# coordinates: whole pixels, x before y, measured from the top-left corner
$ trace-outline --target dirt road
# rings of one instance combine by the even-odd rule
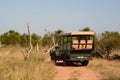
[[[62,62],[58,62],[56,66],[55,67],[55,68],[57,72],[56,76],[55,76],[54,80],[100,80],[100,74],[99,74],[94,71],[87,68],[88,67],[78,65],[68,66],[67,67],[63,66],[63,63]],[[51,60],[49,59],[47,59],[47,62]]]
[[[89,69],[84,66],[79,66],[81,65],[77,66],[74,66],[76,65],[72,66],[64,67],[62,63],[60,63],[56,66],[55,67],[55,68],[57,72],[57,73],[54,79],[57,80],[100,80],[100,75],[94,71],[93,71]]]

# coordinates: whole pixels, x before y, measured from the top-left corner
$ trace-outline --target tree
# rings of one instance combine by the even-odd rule
[[[105,32],[101,34],[101,37],[97,46],[99,46],[99,48],[102,48],[100,49],[105,50],[106,57],[109,58],[110,53],[111,55],[111,50],[116,49],[120,49],[120,36],[118,32],[113,32],[105,31]]]
[[[34,47],[36,44],[41,44],[41,36],[36,35],[38,34],[33,33],[32,36],[32,43]]]
[[[1,36],[1,40],[2,44],[8,45],[12,44],[10,45],[15,45],[20,44],[20,34],[19,33],[14,31],[15,30],[9,30],[9,31],[5,33],[2,35]]]
[[[49,48],[52,44],[52,36],[53,34],[49,32],[48,32],[45,34],[44,35],[42,39],[42,45],[45,46],[49,46]]]
[[[21,39],[20,44],[22,46],[28,46],[29,44],[29,38],[28,34],[25,34],[24,32],[24,34],[20,36],[20,41]]]
[[[64,32],[65,31],[59,29],[54,32],[54,33],[58,35]]]
[[[58,41],[58,36],[65,31],[59,29],[54,32],[55,44],[58,43],[59,39]]]
[[[86,28],[80,29],[80,31],[93,31],[88,27],[84,27]]]
[[[43,46],[47,46],[51,47],[52,46],[58,42],[58,35],[62,33],[63,33],[63,31],[59,29],[53,32],[46,31],[46,33],[42,39],[42,44]]]

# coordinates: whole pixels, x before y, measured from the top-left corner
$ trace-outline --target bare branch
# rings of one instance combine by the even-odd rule
[[[31,51],[33,47],[32,42],[30,31],[29,24],[27,24],[28,33],[29,37],[29,42],[30,46],[26,51],[24,54],[23,52],[25,59],[29,59],[29,56]]]

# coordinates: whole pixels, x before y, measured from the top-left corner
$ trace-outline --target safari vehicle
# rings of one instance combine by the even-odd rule
[[[51,61],[55,63],[60,60],[63,60],[63,64],[66,65],[70,65],[72,63],[80,63],[84,66],[86,66],[92,58],[92,54],[94,50],[94,37],[95,33],[94,32],[86,31],[80,31],[76,32],[73,32],[61,34],[59,36],[58,46],[57,46],[53,49],[50,51]]]

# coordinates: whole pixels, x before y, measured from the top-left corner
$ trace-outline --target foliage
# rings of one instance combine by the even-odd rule
[[[7,45],[11,45],[9,44],[13,45],[16,45],[20,43],[20,34],[19,33],[14,31],[15,30],[11,30],[7,32],[2,35],[1,36],[1,43]]]
[[[101,34],[102,35],[98,37],[100,38],[96,40],[97,45],[96,46],[97,48],[101,48],[100,49],[105,51],[107,59],[111,53],[111,50],[116,49],[120,49],[120,34],[117,32],[113,32],[105,31],[105,32]]]
[[[45,46],[51,46],[52,44],[52,33],[48,32],[45,34],[44,33],[44,37],[42,39],[42,45]]]
[[[54,42],[56,44],[58,41],[58,35],[62,33],[63,33],[63,31],[58,29],[57,31],[56,29],[56,31],[52,33],[48,31],[47,33],[46,31],[46,33],[42,39],[42,45],[45,46],[53,46]],[[53,39],[54,39],[54,40],[53,41]]]
[[[24,33],[25,34],[21,35],[21,44],[20,42],[21,46],[28,46],[29,44],[29,36],[28,35]]]
[[[33,33],[32,36],[32,43],[34,47],[36,44],[41,44],[41,36],[36,35],[38,34]]]
[[[96,49],[98,49],[103,52],[99,52],[104,54],[101,55],[103,56],[106,56],[108,58],[111,53],[111,50],[120,49],[120,34],[118,32],[114,32],[106,31],[102,33],[97,36],[95,34],[95,45]],[[23,35],[22,33],[22,35],[17,32],[14,31],[14,30],[10,30],[7,32],[3,33],[0,37],[1,44],[8,45],[14,45],[12,46],[16,45],[27,46],[29,45],[29,35],[24,33]],[[59,29],[53,32],[46,31],[46,32],[43,37],[40,36],[36,34],[35,33],[31,34],[32,38],[32,43],[34,47],[37,44],[42,44],[44,46],[49,46],[49,47],[53,46],[53,45],[58,43],[59,39],[58,41],[58,35],[64,32],[64,31]],[[92,30],[88,27],[86,27],[80,30],[81,31],[94,31]]]
[[[78,30],[81,31],[92,31],[89,27],[85,27],[85,28]]]
[[[23,35],[22,33],[22,35],[17,32],[16,32],[13,30],[9,30],[9,31],[2,34],[0,40],[1,38],[1,43],[5,45],[15,45],[28,46],[29,44],[29,35],[24,33]],[[37,43],[40,44],[41,44],[41,37],[34,33],[30,36],[32,36],[32,43],[34,47]]]
[[[120,36],[118,32],[107,32],[109,31],[106,32],[102,34],[103,38],[101,40],[103,41],[104,39],[103,45],[102,43],[103,48],[105,46],[106,48],[110,48],[113,49],[111,48],[115,49],[116,47],[116,49],[120,47],[120,43],[119,39],[120,41]]]
[[[65,32],[63,31],[58,29],[58,30],[54,32],[55,43],[58,43],[59,39],[58,41],[58,37],[61,33]]]
[[[0,38],[2,44],[7,45],[15,45],[28,46],[29,44],[29,35],[25,33],[23,34],[22,35],[17,32],[16,32],[13,30],[9,30],[9,31],[2,34]],[[32,45],[35,46],[37,44],[42,44],[44,46],[52,46],[54,42],[53,43],[53,38],[56,40],[54,40],[56,44],[58,40],[58,35],[64,31],[58,29],[59,30],[57,30],[53,33],[49,32],[49,31],[45,33],[47,34],[44,34],[43,38],[40,36],[36,34],[35,33],[31,34],[32,38]]]

